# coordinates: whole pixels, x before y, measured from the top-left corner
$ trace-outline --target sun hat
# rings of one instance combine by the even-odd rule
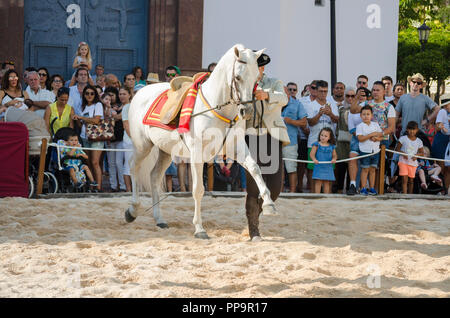
[[[158,83],[160,82],[159,77],[160,76],[156,73],[148,73],[148,75],[146,81],[148,83]]]
[[[408,76],[407,81],[409,82],[414,79],[418,79],[423,82],[425,81],[425,80],[422,74],[418,73],[415,74],[411,76]]]
[[[448,105],[450,102],[450,95],[448,92],[447,94],[443,94],[440,98],[440,105],[441,107],[444,106]]]

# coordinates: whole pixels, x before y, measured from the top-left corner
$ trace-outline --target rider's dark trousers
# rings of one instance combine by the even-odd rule
[[[280,141],[271,137],[270,135],[263,136],[247,135],[246,140],[253,158],[257,158],[257,162],[262,170],[262,176],[267,186],[270,191],[272,200],[275,201],[278,197],[281,191],[282,183],[282,173],[283,169],[282,158],[282,145]],[[246,170],[247,185],[246,214],[248,221],[250,239],[256,236],[260,236],[259,229],[259,216],[262,211],[263,200],[259,196],[259,190],[252,176]],[[261,147],[264,152],[267,148],[267,156],[271,159],[262,161],[258,154]],[[268,166],[271,166],[269,173],[264,173],[264,167]],[[251,145],[258,145],[256,148]],[[260,140],[262,141],[262,145],[260,145]],[[256,149],[258,153],[254,153]]]

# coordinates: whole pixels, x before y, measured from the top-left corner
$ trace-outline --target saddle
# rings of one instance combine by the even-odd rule
[[[161,109],[160,114],[160,122],[166,125],[170,123],[175,120],[180,111],[183,104],[189,92],[189,90],[196,80],[205,74],[204,72],[200,73],[196,73],[193,77],[183,76],[176,77],[170,81],[170,88],[167,92],[167,100]]]

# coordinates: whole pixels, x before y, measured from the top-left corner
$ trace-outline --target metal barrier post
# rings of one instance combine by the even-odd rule
[[[380,158],[379,180],[379,194],[382,195],[384,194],[385,173],[385,155],[386,153],[385,148],[386,150],[385,145],[381,145]]]
[[[41,149],[39,165],[38,176],[37,190],[36,194],[38,195],[42,194],[43,182],[44,171],[45,165],[47,146],[47,139],[43,138],[41,142]]]

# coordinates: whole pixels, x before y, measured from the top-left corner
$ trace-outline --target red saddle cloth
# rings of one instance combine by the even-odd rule
[[[198,93],[199,86],[207,79],[210,73],[205,73],[196,80],[190,88],[181,108],[179,115],[178,131],[181,133],[188,132],[190,128],[189,129],[189,124],[195,103],[196,98]],[[152,103],[147,112],[143,120],[144,124],[161,128],[168,130],[173,130],[177,129],[176,125],[172,123],[166,124],[161,123],[160,118],[160,114],[161,110],[168,98],[167,95],[168,89],[158,96],[158,98]]]
[[[161,110],[168,98],[167,95],[168,90],[165,90],[164,92],[160,94],[156,100],[152,103],[147,112],[143,120],[144,124],[161,128],[168,130],[175,130],[177,126],[173,125],[168,125],[161,123],[160,118],[160,114]]]

